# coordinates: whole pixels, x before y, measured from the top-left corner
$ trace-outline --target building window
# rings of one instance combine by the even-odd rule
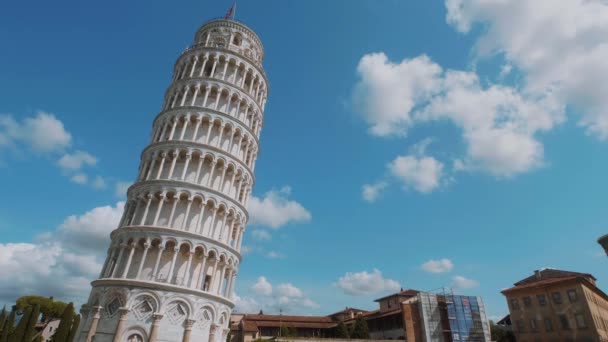
[[[531,331],[535,332],[536,330],[537,332],[537,324],[535,319],[530,319],[530,325]]]
[[[569,322],[567,316],[563,314],[559,314],[561,315],[558,315],[562,329],[565,330],[569,330],[570,328]]]
[[[583,314],[575,314],[575,318],[576,322],[578,328],[582,329],[587,328],[587,323],[586,325],[585,319]]]
[[[552,322],[550,318],[545,318],[544,320],[545,330],[548,332],[554,331],[553,330]]]
[[[519,310],[519,304],[517,299],[511,299],[511,308],[514,310]]]
[[[569,289],[567,292],[568,297],[571,303],[577,301],[577,294],[575,289]]]
[[[525,307],[530,307],[532,304],[531,297],[527,296],[523,298],[523,302]]]
[[[561,304],[562,302],[561,293],[559,292],[553,292],[552,294],[553,302],[556,304]]]
[[[546,304],[546,298],[544,294],[539,294],[538,296],[537,294],[537,299],[540,306],[545,306]]]
[[[525,332],[524,320],[517,320],[516,322],[517,330],[518,332],[523,333]]]

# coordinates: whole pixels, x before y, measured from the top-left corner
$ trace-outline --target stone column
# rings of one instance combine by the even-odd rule
[[[123,254],[126,246],[125,244],[119,246],[120,249],[118,257],[111,275],[109,276],[113,279],[116,274],[119,266],[122,261]]]
[[[186,212],[183,221],[182,220],[181,230],[186,230],[186,227],[188,219],[193,201],[192,199],[188,198],[187,203],[188,201]]]
[[[201,169],[204,162],[204,158],[203,155],[200,155],[199,158],[199,162],[198,164],[196,173],[195,178],[195,183],[198,184],[199,184],[199,180],[200,174]]]
[[[164,246],[160,245],[159,244],[158,251],[158,252],[154,268],[152,274],[152,280],[156,281],[156,280],[158,276],[159,267],[162,255],[165,248]]]
[[[94,336],[95,336],[100,317],[101,317],[100,312],[102,308],[102,307],[98,306],[100,307],[94,307],[92,308],[93,314],[93,318],[88,332],[86,338],[85,342],[92,342]]]
[[[196,138],[197,138],[198,131],[202,123],[202,119],[200,116],[196,116],[195,120],[196,122],[195,128],[192,139],[191,141],[196,142]]]
[[[113,340],[113,342],[120,342],[125,327],[126,321],[128,317],[129,309],[123,307],[119,309],[120,316],[115,332]]]
[[[141,261],[137,272],[136,279],[139,279],[141,275],[142,270],[145,263],[150,245],[147,241],[143,246],[144,248]]]
[[[205,144],[209,144],[210,140],[210,138],[214,124],[214,122],[212,118],[210,118],[208,122],[208,128],[207,133],[205,139]]]
[[[172,126],[169,138],[168,140],[173,140],[174,134],[177,126],[178,118],[176,117],[172,120]]]
[[[195,283],[195,288],[198,290],[202,290],[202,287],[204,283],[204,279],[206,275],[206,271],[205,266],[206,268],[207,254],[206,256],[203,252],[201,269],[196,285]]]
[[[187,152],[184,166],[180,180],[184,181],[186,180],[186,176],[188,169],[189,164],[191,160],[192,154],[189,152]]]
[[[157,172],[156,179],[160,179],[166,158],[167,154],[164,152],[162,152],[161,155],[161,161]]]
[[[216,335],[220,327],[218,324],[212,324],[210,328],[210,331],[209,342],[216,342]]]
[[[140,225],[144,226],[146,218],[148,214],[150,205],[151,205],[152,200],[152,196],[148,195],[144,196],[147,200],[146,206],[140,222]],[[135,216],[135,213],[134,214]]]
[[[152,156],[152,161],[151,159],[150,167],[145,178],[145,180],[149,180],[153,171],[154,165],[155,167],[157,156],[155,152]]]
[[[211,187],[213,179],[214,170],[215,170],[216,161],[212,161],[211,164],[210,175],[207,184],[208,187]]]
[[[159,325],[163,317],[163,315],[159,313],[155,313],[154,315],[153,313],[153,321],[151,329],[149,335],[149,342],[155,342],[157,341]]]
[[[189,114],[185,116],[184,124],[182,130],[180,134],[180,136],[179,140],[183,140],[185,135],[186,129],[187,131],[188,124],[190,121],[190,116]]]
[[[203,227],[201,226],[205,208],[206,204],[203,202],[202,201],[200,207],[201,207],[199,216],[198,221],[195,228],[195,232],[202,234],[203,230]]]
[[[191,332],[193,326],[196,321],[191,319],[187,319],[185,322],[185,326],[184,333],[183,337],[182,342],[190,342],[190,338]]]
[[[130,248],[130,249],[128,258],[124,269],[121,278],[126,278],[127,275],[131,265],[133,256],[135,251],[135,245],[136,244],[132,243],[127,246]]]
[[[196,66],[198,61],[198,57],[197,55],[194,59],[193,65],[190,73],[190,77],[193,77],[195,69],[196,69]]]
[[[204,70],[206,66],[206,64],[208,60],[208,56],[206,54],[203,58],[203,63],[201,69],[199,73],[199,77],[202,77],[204,72]]]
[[[194,253],[194,251],[190,251],[189,254],[188,258],[187,265],[184,275],[184,278],[181,285],[183,286],[187,286],[190,276],[190,272],[192,260]]]
[[[168,179],[171,180],[175,167],[177,160],[179,157],[179,150],[175,149],[177,150],[172,151],[174,152],[174,156],[172,160],[172,162],[168,176],[167,180]]]
[[[169,272],[168,279],[168,283],[170,284],[172,283],[171,280],[173,276],[173,273],[175,268],[176,260],[180,250],[177,246],[174,248],[174,252],[172,261]]]
[[[153,223],[154,226],[156,226],[161,212],[162,211],[162,207],[165,200],[165,195],[163,192],[160,196],[157,210]]]

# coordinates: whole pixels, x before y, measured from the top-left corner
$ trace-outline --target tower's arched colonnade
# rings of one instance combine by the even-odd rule
[[[246,207],[255,180],[253,172],[259,151],[259,138],[268,91],[267,79],[262,68],[263,48],[258,36],[244,25],[233,20],[212,20],[201,27],[196,34],[194,45],[184,51],[175,64],[172,82],[166,91],[161,111],[154,120],[149,144],[142,153],[140,167],[135,183],[129,188],[123,214],[118,226],[111,234],[111,243],[98,279],[93,282],[90,297],[81,310],[82,319],[76,340],[90,342],[134,342],[181,341],[222,342],[226,340],[237,272],[240,264],[242,240],[248,218]]]

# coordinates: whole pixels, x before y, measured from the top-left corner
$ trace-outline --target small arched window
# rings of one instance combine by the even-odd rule
[[[242,42],[242,37],[241,39],[240,35],[235,35],[233,38],[232,44],[237,46],[241,46]]]

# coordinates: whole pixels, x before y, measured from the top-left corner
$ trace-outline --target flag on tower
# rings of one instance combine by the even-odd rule
[[[231,16],[233,16],[235,9],[236,5],[236,1],[235,1],[226,14],[225,17],[226,20],[230,19]],[[233,18],[234,20],[234,17]]]

